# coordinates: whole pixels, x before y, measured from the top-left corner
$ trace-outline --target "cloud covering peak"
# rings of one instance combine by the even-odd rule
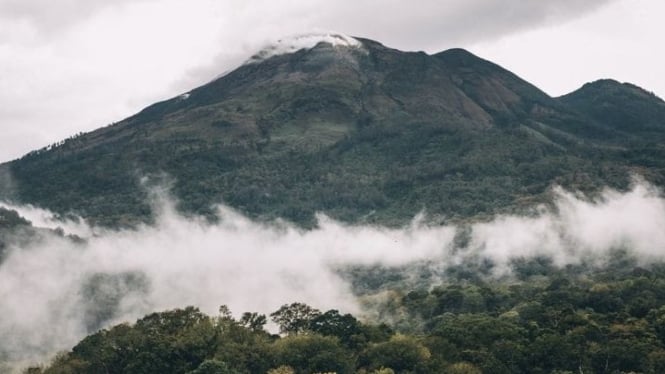
[[[297,35],[280,39],[264,47],[256,54],[251,57],[246,63],[253,63],[262,61],[274,56],[296,52],[305,49],[310,50],[320,43],[327,43],[335,47],[362,48],[362,43],[358,40],[352,37],[341,34],[331,33],[310,33]]]

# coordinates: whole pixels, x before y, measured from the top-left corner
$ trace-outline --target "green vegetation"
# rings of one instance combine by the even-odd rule
[[[646,138],[650,137],[653,143],[664,141],[663,132],[665,112],[665,103],[655,95],[629,83],[622,83],[609,79],[605,79],[586,84],[582,88],[559,99],[595,120],[617,130],[621,131],[623,136],[629,139],[637,135]]]
[[[452,270],[440,285],[430,288],[394,290],[383,294],[382,303],[373,305],[392,325],[363,322],[351,315],[332,310],[323,313],[299,302],[283,306],[270,316],[283,334],[273,335],[265,331],[266,316],[248,312],[236,321],[225,306],[216,317],[208,316],[191,307],[147,315],[133,325],[121,324],[88,336],[67,353],[61,354],[48,367],[30,369],[35,373],[320,373],[633,373],[663,373],[665,365],[665,263],[640,268],[629,255],[619,252],[604,266],[580,265],[557,268],[545,259],[514,261],[513,277],[497,278],[476,277],[472,279],[455,276],[461,272]]]
[[[638,174],[658,186],[665,186],[665,102],[634,86],[608,81],[594,82],[569,95],[554,99],[502,68],[460,49],[433,54],[399,52],[365,39],[363,49],[335,48],[326,44],[244,66],[183,96],[155,104],[128,119],[87,134],[80,134],[0,167],[0,197],[35,204],[64,215],[75,213],[98,225],[122,227],[153,219],[151,187],[168,187],[185,213],[202,214],[214,219],[213,203],[225,203],[256,219],[286,218],[308,228],[315,224],[314,213],[320,211],[342,221],[402,225],[423,209],[432,221],[473,219],[500,212],[518,212],[549,199],[548,190],[554,183],[592,195],[604,187],[627,188],[631,174]],[[218,316],[209,316],[192,307],[151,314],[132,324],[121,324],[92,334],[44,368],[27,369],[31,373],[236,373],[306,374],[323,372],[377,374],[404,373],[665,373],[665,264],[642,267],[620,251],[602,267],[585,263],[558,269],[546,258],[515,260],[511,277],[493,278],[493,264],[484,262],[449,267],[443,275],[433,272],[427,265],[396,269],[357,267],[339,269],[374,320],[361,319],[335,310],[322,312],[301,303],[287,304],[270,315],[282,335],[273,335],[264,330],[268,316],[248,311],[236,320],[224,306]],[[129,272],[115,276],[91,275],[81,292],[90,302],[85,311],[87,329],[105,326],[124,290],[140,295],[150,286],[140,275]],[[12,212],[0,210],[0,229],[22,229],[38,233]]]
[[[5,256],[5,251],[7,246],[7,242],[12,239],[10,237],[17,229],[17,227],[25,227],[30,225],[30,222],[26,220],[22,217],[14,210],[10,210],[0,207],[0,261],[1,263]]]
[[[314,224],[314,213],[320,210],[341,221],[402,225],[423,209],[434,218],[461,219],[500,212],[517,211],[548,200],[548,188],[555,183],[590,194],[605,186],[626,188],[631,174],[639,174],[659,186],[665,185],[665,151],[662,142],[665,126],[665,103],[633,86],[616,84],[593,84],[557,100],[498,66],[457,48],[434,55],[396,51],[364,39],[364,50],[337,48],[324,44],[307,51],[273,57],[261,63],[245,65],[215,81],[191,91],[186,99],[179,97],[156,104],[128,119],[87,134],[80,134],[0,167],[0,175],[12,175],[11,185],[0,192],[22,203],[33,203],[62,214],[76,213],[99,225],[126,226],[153,219],[148,188],[155,183],[168,186],[184,212],[215,216],[210,205],[223,202],[257,219],[285,218],[307,227]]]
[[[29,221],[19,215],[15,210],[11,210],[4,208],[0,207],[0,229],[5,229],[14,228],[18,226],[26,226],[31,225]]]

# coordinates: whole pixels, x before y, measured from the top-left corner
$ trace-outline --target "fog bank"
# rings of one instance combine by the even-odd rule
[[[25,245],[9,244],[4,262],[0,266],[0,362],[21,363],[42,362],[58,350],[68,350],[86,334],[122,321],[134,321],[149,312],[194,305],[213,316],[222,304],[228,305],[237,317],[246,310],[269,314],[283,304],[299,301],[323,310],[335,308],[345,312],[362,313],[348,283],[335,269],[361,265],[401,266],[420,261],[429,261],[442,269],[475,258],[485,258],[494,263],[497,275],[509,272],[511,259],[547,255],[559,266],[586,260],[603,262],[603,256],[616,249],[629,249],[644,263],[663,260],[665,256],[665,202],[659,190],[643,182],[636,182],[631,190],[624,193],[607,190],[593,202],[562,190],[556,190],[555,206],[530,217],[498,216],[494,220],[470,225],[469,239],[462,249],[455,246],[455,235],[461,228],[450,226],[429,226],[418,220],[401,229],[345,225],[320,215],[318,228],[306,231],[284,222],[257,223],[227,207],[219,206],[220,222],[213,224],[201,219],[187,218],[177,213],[171,200],[162,199],[156,224],[131,230],[113,231],[90,227],[81,221],[58,221],[48,212],[32,207],[3,206],[14,209],[40,227],[60,227],[68,234],[75,234],[85,239],[82,243],[56,234]]]

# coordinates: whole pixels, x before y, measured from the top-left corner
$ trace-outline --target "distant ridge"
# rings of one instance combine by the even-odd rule
[[[660,142],[665,140],[662,136],[665,128],[665,102],[654,94],[630,83],[623,83],[610,79],[603,79],[586,84],[577,90],[558,99],[564,103],[574,108],[592,119],[612,128],[623,132],[625,136],[655,137]]]

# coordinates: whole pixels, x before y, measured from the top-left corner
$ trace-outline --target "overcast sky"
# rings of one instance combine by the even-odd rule
[[[660,40],[665,33],[665,3],[659,0],[423,0],[417,2],[400,0],[187,0],[0,0],[0,161],[12,159],[81,131],[88,131],[122,119],[152,103],[187,91],[236,66],[271,40],[300,33],[329,31],[371,38],[398,49],[436,52],[453,47],[462,47],[503,66],[535,84],[550,95],[557,96],[576,89],[585,82],[607,77],[633,82],[665,98],[665,53]]]

